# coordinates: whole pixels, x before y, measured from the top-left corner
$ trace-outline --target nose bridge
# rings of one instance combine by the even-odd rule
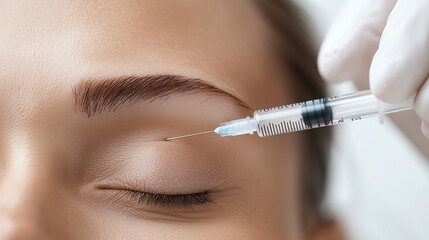
[[[8,155],[7,163],[0,183],[0,239],[27,239],[46,238],[45,236],[48,231],[53,218],[52,213],[52,207],[55,207],[54,203],[54,188],[50,183],[48,179],[46,170],[39,167],[34,156],[30,154],[27,147],[22,143],[20,146],[13,146]]]

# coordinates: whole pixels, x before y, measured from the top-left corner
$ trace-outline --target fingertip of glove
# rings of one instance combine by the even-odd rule
[[[378,67],[373,64],[370,70],[370,88],[373,94],[379,99],[384,102],[393,103],[400,103],[406,101],[410,96],[406,88],[407,87],[400,88],[401,81],[396,74],[392,74],[392,71],[387,68],[387,67],[379,65]]]
[[[429,139],[429,125],[423,121],[421,125],[421,130],[424,136]]]
[[[388,82],[380,80],[372,80],[372,78],[371,77],[370,84],[370,88],[375,97],[384,102],[391,103],[400,103],[406,100],[408,98],[401,96],[403,94],[397,92]]]
[[[385,82],[378,80],[378,78],[373,76],[376,75],[371,73],[370,76],[370,88],[373,94],[379,99],[386,102],[390,99],[390,97],[388,93],[389,92],[387,84],[385,84]]]
[[[318,68],[319,72],[324,80],[327,82],[336,82],[340,81],[337,76],[339,75],[336,71],[337,58],[338,58],[336,53],[332,51],[327,51],[322,49],[318,57]]]

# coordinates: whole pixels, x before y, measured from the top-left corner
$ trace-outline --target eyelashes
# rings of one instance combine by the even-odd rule
[[[127,197],[128,195],[131,199],[135,199],[139,204],[150,206],[155,206],[175,208],[188,208],[209,203],[212,202],[208,193],[206,192],[190,194],[178,195],[168,195],[148,193],[130,190],[125,190]]]

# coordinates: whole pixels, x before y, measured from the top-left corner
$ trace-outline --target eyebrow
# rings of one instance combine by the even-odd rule
[[[103,112],[112,112],[125,105],[132,105],[139,101],[147,101],[152,102],[156,100],[167,100],[170,96],[183,94],[188,95],[199,93],[203,93],[220,96],[228,98],[238,106],[246,109],[251,110],[249,106],[239,98],[200,79],[194,78],[189,78],[178,75],[147,75],[145,76],[123,76],[114,78],[96,79],[88,79],[80,81],[77,85],[72,87],[75,103],[75,109],[79,112],[85,113],[89,117],[94,116]]]

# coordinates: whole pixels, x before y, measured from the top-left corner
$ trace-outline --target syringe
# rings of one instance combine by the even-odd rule
[[[188,137],[211,133],[217,133],[223,137],[257,133],[261,137],[269,136],[305,130],[334,125],[361,120],[367,118],[379,116],[381,125],[383,122],[383,115],[412,109],[413,98],[401,104],[390,104],[380,101],[369,90],[355,93],[292,104],[255,111],[253,118],[248,117],[223,123],[221,123],[219,127],[212,131],[165,139],[168,141]]]

